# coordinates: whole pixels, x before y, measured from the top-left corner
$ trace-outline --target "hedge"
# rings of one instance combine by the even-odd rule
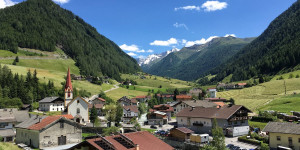
[[[251,120],[251,121],[262,122],[266,122],[275,121],[275,119],[274,118],[266,117],[253,116]]]
[[[247,143],[256,145],[260,145],[261,143],[262,142],[252,139],[247,139],[247,136],[240,136],[242,137],[238,137],[238,141],[239,141]]]

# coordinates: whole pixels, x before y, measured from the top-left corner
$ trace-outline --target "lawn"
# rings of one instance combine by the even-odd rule
[[[231,98],[235,99],[236,104],[244,105],[253,111],[256,111],[261,107],[268,104],[268,103],[285,95],[284,81],[282,80],[270,80],[272,81],[248,88],[241,89],[237,90],[231,90],[217,93],[217,97],[222,97],[227,99]],[[295,92],[300,93],[300,78],[294,78],[290,79],[285,79],[287,92],[287,95],[290,95]]]
[[[293,95],[285,96],[275,99],[266,105],[263,106],[259,109],[262,110],[273,110],[286,113],[290,113],[290,111],[296,111],[300,112],[300,94],[296,94],[298,95]]]
[[[125,88],[121,88],[121,87],[119,88],[106,93],[106,95],[114,100],[117,100],[124,96],[126,96],[130,98],[131,98],[141,95],[147,95],[148,93],[149,92],[145,92],[133,90],[129,90]]]
[[[82,138],[85,138],[91,136],[96,136],[98,134],[92,133],[82,133]]]
[[[12,143],[4,142],[0,142],[0,150],[23,150],[21,149],[16,145]]]
[[[126,74],[122,74],[122,79],[128,79],[136,81],[139,86],[148,87],[150,88],[148,89],[153,89],[158,88],[161,86],[163,87],[161,88],[169,89],[169,88],[173,89],[178,88],[189,88],[195,83],[180,80],[176,79],[169,79],[171,80],[162,77],[156,76],[144,76],[146,77],[145,79],[141,79],[139,76]]]
[[[29,112],[30,114],[44,116],[42,115],[51,116],[62,115],[62,112],[58,111],[55,111],[51,112],[47,112],[41,113],[33,112]],[[44,113],[45,113],[45,114],[44,115]]]
[[[153,129],[141,128],[141,131],[147,131],[151,133],[153,133],[157,130],[155,129]]]
[[[265,129],[263,128],[268,124],[264,122],[258,122],[250,121],[251,120],[248,121],[249,125],[250,126],[254,128],[260,128],[261,130]]]

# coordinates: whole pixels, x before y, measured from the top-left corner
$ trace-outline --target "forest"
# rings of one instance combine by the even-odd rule
[[[96,29],[87,23],[82,19],[71,12],[62,8],[51,0],[27,0],[11,7],[9,7],[0,10],[0,49],[9,50],[15,53],[18,51],[18,47],[37,49],[45,51],[54,51],[59,48],[63,50],[67,55],[76,61],[76,65],[80,68],[81,75],[104,76],[108,76],[117,80],[120,80],[120,73],[133,73],[140,70],[136,60],[125,53],[115,43],[104,36],[98,33]]]

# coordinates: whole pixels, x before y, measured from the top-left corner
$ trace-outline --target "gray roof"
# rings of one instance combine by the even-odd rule
[[[186,105],[193,107],[191,106],[198,107],[205,107],[203,108],[217,107],[218,105],[212,102],[210,102],[207,100],[191,100],[189,101],[183,101],[183,103],[188,104]]]
[[[0,119],[4,117],[13,117],[16,119],[12,122],[22,122],[28,119],[29,119],[29,114],[27,110],[23,111],[20,111],[16,109],[6,109],[6,111],[2,110],[0,110]]]
[[[15,136],[15,131],[14,133],[13,129],[6,129],[4,130],[0,130],[0,136],[3,137],[8,137]]]
[[[27,128],[34,124],[39,123],[37,122],[43,121],[41,120],[45,118],[48,116],[40,116],[32,115],[32,117],[19,124],[16,126],[14,127],[19,128]]]
[[[289,122],[269,122],[263,130],[263,132],[279,133],[290,134],[298,134],[299,136],[300,132],[300,124],[293,123]]]
[[[1,114],[0,119],[0,123],[9,123],[16,122],[16,120],[14,116],[3,116],[3,114]]]
[[[50,103],[57,100],[61,101],[65,101],[61,98],[59,97],[47,97],[39,101],[39,103]]]

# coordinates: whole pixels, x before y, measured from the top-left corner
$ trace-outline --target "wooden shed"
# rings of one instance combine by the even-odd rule
[[[170,134],[172,138],[173,137],[179,140],[181,140],[185,141],[185,140],[190,138],[190,135],[194,133],[195,132],[185,127],[180,127],[178,128],[174,128],[170,130]]]

